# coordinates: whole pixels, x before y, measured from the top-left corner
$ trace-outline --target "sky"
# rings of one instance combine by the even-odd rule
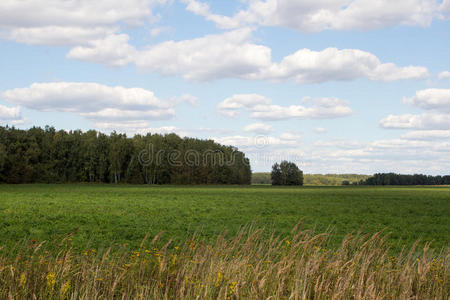
[[[117,131],[128,135],[175,132],[181,136],[197,137],[235,146],[249,157],[253,171],[269,171],[274,162],[284,160],[295,161],[305,173],[350,173],[371,174],[379,172],[450,174],[450,0],[243,0],[231,1],[179,0],[1,0],[0,8],[0,125],[21,128],[50,125],[63,130],[94,129],[107,133]]]

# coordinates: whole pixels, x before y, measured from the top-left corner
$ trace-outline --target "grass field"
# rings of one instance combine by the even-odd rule
[[[237,232],[241,226],[251,223],[258,228],[263,228],[285,236],[300,220],[304,228],[313,229],[319,234],[331,229],[330,247],[339,244],[345,235],[352,232],[374,233],[383,230],[389,234],[388,243],[396,253],[404,246],[409,247],[418,239],[424,242],[432,242],[431,247],[440,250],[450,245],[450,188],[432,187],[305,187],[301,188],[261,186],[236,187],[210,186],[206,187],[99,185],[0,185],[0,245],[12,245],[24,239],[50,240],[78,229],[73,238],[74,245],[82,249],[88,247],[98,249],[112,245],[128,243],[132,247],[137,247],[146,234],[153,236],[164,230],[162,240],[174,239],[176,243],[183,241],[196,230],[202,238],[213,239],[223,231],[228,231],[231,235]]]
[[[0,185],[0,299],[293,299],[447,299],[450,295],[450,257],[449,253],[450,189],[441,187],[330,187],[276,188],[269,186],[232,187],[81,185]],[[294,227],[300,221],[302,227]],[[420,245],[414,242],[422,238]],[[426,242],[432,242],[430,250]]]

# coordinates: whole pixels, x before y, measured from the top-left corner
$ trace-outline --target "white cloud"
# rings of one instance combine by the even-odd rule
[[[0,120],[12,120],[21,118],[21,116],[20,107],[16,106],[17,107],[9,107],[1,105],[0,106]]]
[[[399,67],[391,63],[381,63],[379,59],[371,53],[355,49],[345,49],[341,50],[334,48],[328,48],[321,51],[314,51],[307,49],[300,50],[293,54],[286,57],[279,63],[275,63],[257,73],[247,76],[251,79],[266,79],[278,81],[282,80],[293,79],[299,83],[316,83],[334,80],[352,80],[360,78],[367,78],[371,80],[384,81],[393,81],[403,79],[415,79],[428,77],[428,72],[426,68],[413,66],[405,67]]]
[[[213,137],[212,139],[222,144],[226,145],[230,145],[241,148],[251,151],[256,151],[254,150],[262,151],[262,149],[266,150],[272,147],[276,147],[280,146],[287,147],[298,147],[299,143],[298,139],[288,139],[279,137],[267,136],[248,136],[234,135],[236,136]]]
[[[433,130],[445,130],[450,129],[450,89],[441,89],[431,88],[433,89],[418,90],[414,96],[410,98],[404,97],[402,102],[428,110],[421,114],[417,114],[389,115],[381,120],[380,121],[380,126],[384,128],[393,129],[410,129]]]
[[[429,89],[417,91],[415,96],[411,98],[405,98],[402,100],[406,103],[428,110],[436,110],[440,112],[445,111],[450,113],[450,89],[440,89],[432,88],[434,89]]]
[[[271,125],[262,123],[253,123],[244,127],[244,131],[247,132],[252,132],[258,134],[268,134],[273,130]]]
[[[21,114],[21,110],[19,106],[13,107],[9,107],[2,105],[0,105],[0,124],[19,125],[25,124],[27,120],[23,118]]]
[[[419,115],[414,114],[394,115],[389,115],[385,118],[380,121],[380,126],[384,128],[393,129],[450,129],[450,114],[443,114],[427,112]]]
[[[124,23],[133,26],[140,25],[154,21],[151,9],[158,4],[164,4],[166,0],[131,0],[127,1],[111,0],[101,0],[97,1],[85,0],[70,1],[50,0],[28,0],[24,1],[4,0],[0,2],[0,31],[3,31],[3,36],[16,41],[30,44],[53,45],[83,45],[88,41],[102,40],[117,30],[120,23]]]
[[[332,148],[351,149],[358,148],[362,147],[362,143],[361,143],[357,141],[353,141],[336,139],[335,140],[321,141],[323,140],[316,141],[313,146],[320,147]]]
[[[215,23],[222,28],[235,28],[255,24],[266,26],[281,26],[305,32],[317,32],[325,30],[368,30],[398,25],[419,26],[429,26],[434,18],[439,15],[439,10],[443,11],[450,10],[448,1],[439,8],[439,3],[435,0],[398,0],[394,2],[387,0],[372,1],[362,0],[334,0],[312,1],[284,0],[254,0],[248,1],[248,8],[240,11],[232,17],[218,15],[211,12],[209,6],[201,1],[193,0],[184,0],[188,10]]]
[[[442,71],[444,72],[440,72],[438,75],[438,79],[442,79],[440,80],[450,78],[450,71]]]
[[[442,5],[441,3],[440,11],[444,13],[445,15],[445,13],[450,14],[450,0],[443,0]],[[449,16],[447,15],[446,17],[448,18]]]
[[[430,143],[429,143],[425,141],[419,141],[403,139],[393,139],[389,140],[381,140],[375,141],[371,143],[370,144],[371,147],[383,149],[397,149],[410,148],[408,149],[415,148],[426,148],[430,146]]]
[[[103,121],[95,122],[93,127],[100,131],[110,133],[108,132],[116,131],[121,133],[125,133],[131,136],[137,134],[145,135],[148,133],[155,133],[162,134],[175,133],[183,137],[186,136],[191,137],[208,138],[212,135],[223,135],[232,133],[232,131],[228,129],[216,128],[206,128],[202,127],[193,129],[185,128],[181,128],[176,126],[170,125],[158,127],[151,127],[148,121],[134,121],[114,120],[113,122]]]
[[[253,110],[253,107],[271,105],[271,100],[261,95],[255,94],[236,94],[226,99],[220,103],[217,107],[218,113],[228,117],[238,117],[240,109]]]
[[[165,75],[182,75],[185,79],[201,81],[212,80],[221,78],[234,77],[240,78],[259,71],[262,68],[270,64],[271,55],[271,51],[268,47],[257,45],[250,43],[251,33],[251,29],[241,29],[216,35],[209,35],[199,38],[177,42],[173,41],[164,42],[148,48],[139,52],[136,58],[136,65],[140,68],[152,71],[157,71]]]
[[[300,135],[287,132],[280,134],[280,139],[283,140],[293,141],[297,141],[301,139],[301,137]]]
[[[183,94],[183,95],[171,98],[170,101],[175,104],[186,103],[193,106],[199,106],[200,104],[200,100],[196,97],[192,95],[188,94]]]
[[[80,115],[89,119],[98,120],[164,120],[171,119],[175,115],[175,111],[171,108],[167,109],[138,110],[128,110],[113,108],[106,108],[99,111],[93,112],[79,112]]]
[[[157,4],[165,3],[165,0],[132,0],[125,2],[117,0],[102,0],[98,1],[82,0],[77,1],[37,0],[19,1],[6,0],[0,3],[0,31],[4,37],[28,44],[61,45],[74,47],[67,53],[67,58],[76,59],[118,67],[133,63],[139,68],[167,75],[179,75],[188,80],[207,81],[224,78],[235,78],[251,80],[264,80],[281,81],[293,79],[300,83],[323,82],[333,80],[352,80],[360,78],[383,81],[424,78],[429,75],[425,67],[411,66],[401,67],[391,63],[383,63],[373,54],[355,49],[343,49],[329,48],[319,51],[303,49],[285,57],[280,63],[271,61],[271,48],[252,42],[252,28],[243,28],[223,33],[182,41],[168,41],[139,50],[129,43],[129,35],[120,32],[120,25],[123,23],[135,25],[152,21],[152,8]],[[299,3],[284,0],[277,3],[272,0],[265,2],[253,0],[250,6],[260,13],[266,11],[268,17],[273,9],[287,12],[308,9],[323,11],[323,5],[332,10],[342,6],[342,0],[327,1],[327,3]],[[410,10],[424,10],[425,4],[414,6],[418,0],[402,0],[400,4],[389,6],[399,11],[407,7],[408,16],[413,19],[417,17]],[[189,9],[204,16],[208,15],[209,6],[192,0],[186,0]],[[252,15],[255,22],[261,18],[252,13],[241,13],[239,18],[248,20]],[[157,35],[164,27],[155,27],[150,34]],[[360,0],[348,3],[348,8],[359,5]],[[220,19],[236,22],[232,18],[216,16]],[[237,24],[227,27],[235,27],[242,22],[238,20]],[[295,19],[301,19],[296,14]]]
[[[161,27],[156,27],[151,29],[150,32],[150,36],[152,37],[156,37],[166,32],[169,32],[173,30],[172,27],[168,26],[159,26]]]
[[[49,0],[29,0],[25,1],[7,0],[0,1],[0,23],[2,26],[19,27],[29,27],[55,25],[77,25],[81,26],[104,25],[114,24],[118,22],[124,22],[133,25],[140,24],[150,17],[152,12],[151,7],[156,4],[160,4],[166,2],[159,0],[130,0],[125,2],[118,0],[100,0],[96,1],[86,0],[69,1]]]
[[[422,140],[430,140],[445,139],[449,139],[450,137],[450,130],[421,130],[419,131],[411,131],[404,134],[402,136],[403,139]]]
[[[238,94],[226,99],[217,106],[218,113],[230,117],[235,117],[239,115],[239,110],[244,109],[251,112],[251,117],[256,119],[269,120],[306,119],[327,119],[344,117],[352,114],[353,110],[349,107],[347,102],[336,98],[321,98],[312,100],[313,105],[309,107],[301,105],[281,106],[271,104],[271,100],[263,96],[255,94]]]
[[[323,134],[327,133],[327,130],[326,129],[321,127],[318,127],[314,129],[314,132],[318,134]]]
[[[136,49],[128,43],[129,39],[129,36],[125,34],[115,34],[104,37],[106,38],[91,41],[85,46],[78,46],[71,49],[67,55],[67,58],[76,59],[118,67],[127,65],[135,59],[136,53]]]
[[[152,120],[171,119],[175,114],[172,105],[156,97],[153,92],[140,88],[127,88],[119,86],[112,87],[95,83],[71,82],[54,82],[50,83],[34,83],[30,87],[8,90],[0,94],[1,98],[11,103],[22,105],[28,108],[43,111],[53,111],[72,112],[84,117],[95,120]]]
[[[55,45],[59,46],[84,45],[90,41],[102,39],[106,36],[114,34],[117,30],[116,28],[106,27],[95,27],[89,28],[65,26],[43,26],[45,27],[17,28],[13,29],[9,34],[9,38],[18,42],[34,45]]]
[[[313,83],[334,80],[352,80],[360,78],[366,78],[379,81],[391,81],[405,79],[416,79],[429,77],[427,68],[415,66],[399,67],[392,63],[382,63],[374,54],[356,49],[343,49],[329,48],[319,51],[303,49],[285,57],[280,63],[273,62],[271,56],[271,49],[265,46],[252,43],[252,29],[245,28],[215,35],[209,35],[199,38],[177,42],[173,41],[164,42],[138,52],[136,56],[136,65],[140,68],[152,71],[157,71],[166,75],[182,75],[186,80],[207,81],[223,78],[237,78],[251,80],[262,80],[283,81],[292,79],[300,83]]]

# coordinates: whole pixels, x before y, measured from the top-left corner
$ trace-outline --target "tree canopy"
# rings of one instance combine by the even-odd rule
[[[276,163],[272,166],[272,170],[271,175],[272,185],[303,185],[303,173],[294,162],[282,161],[280,164]]]
[[[360,182],[361,185],[450,185],[450,175],[442,176],[434,176],[419,174],[409,175],[390,173],[377,173],[363,181]]]
[[[192,138],[182,138],[173,133],[164,135],[156,134],[136,135],[132,138],[115,132],[108,135],[92,130],[85,132],[78,130],[68,132],[63,130],[56,131],[54,127],[46,127],[44,129],[37,127],[25,130],[8,127],[0,127],[0,182],[15,183],[29,183],[90,182],[152,184],[251,184],[251,171],[248,158],[234,147],[221,145],[211,140],[203,140]]]

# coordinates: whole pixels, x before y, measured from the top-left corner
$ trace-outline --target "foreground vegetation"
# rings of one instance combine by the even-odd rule
[[[112,245],[128,243],[130,247],[137,248],[146,234],[155,235],[164,230],[163,240],[167,242],[169,238],[180,242],[195,232],[209,242],[224,230],[234,236],[242,225],[252,222],[257,226],[287,236],[292,228],[300,219],[305,229],[314,229],[318,232],[333,231],[329,241],[331,247],[337,247],[347,233],[359,231],[372,234],[384,230],[390,233],[387,242],[394,253],[399,253],[403,247],[411,247],[417,239],[421,239],[420,247],[431,241],[431,247],[437,251],[450,245],[448,226],[450,222],[450,188],[411,187],[293,187],[251,186],[148,186],[75,184],[71,185],[0,185],[0,245],[11,247],[25,238],[39,241],[50,240],[77,230],[72,243],[80,250],[89,247],[99,251]]]
[[[396,256],[390,256],[385,242],[386,236],[380,233],[372,235],[348,235],[335,250],[327,248],[327,236],[296,228],[285,238],[265,235],[260,231],[247,227],[231,238],[221,235],[212,243],[200,240],[196,235],[179,246],[172,243],[161,243],[158,236],[143,241],[138,249],[132,251],[126,245],[115,251],[109,250],[100,255],[94,250],[87,249],[80,254],[72,248],[71,236],[53,241],[61,250],[57,252],[46,251],[48,244],[31,242],[15,249],[0,249],[0,299],[206,299],[267,299],[271,297],[277,299],[447,299],[450,295],[450,254],[446,253],[431,253],[427,247],[418,252],[414,246]]]

